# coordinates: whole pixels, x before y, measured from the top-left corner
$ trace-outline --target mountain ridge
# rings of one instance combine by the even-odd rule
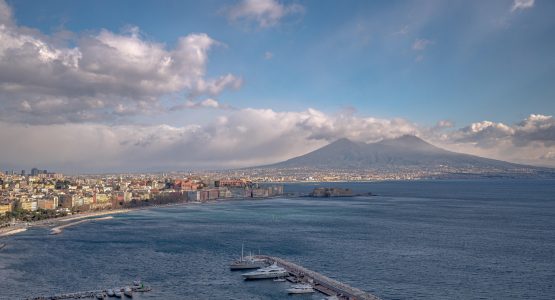
[[[327,145],[308,153],[277,163],[260,166],[254,168],[293,169],[301,168],[325,170],[387,170],[396,171],[408,169],[416,170],[420,169],[424,170],[450,173],[464,172],[491,173],[523,172],[521,170],[548,170],[553,171],[552,169],[525,165],[450,151],[433,145],[413,135],[405,135],[392,139],[386,139],[372,143],[356,142],[346,138],[341,138]]]

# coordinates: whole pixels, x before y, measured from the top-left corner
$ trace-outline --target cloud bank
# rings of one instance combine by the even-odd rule
[[[346,137],[357,141],[372,142],[387,138],[392,138],[407,134],[414,134],[447,149],[520,162],[555,166],[555,121],[552,116],[531,115],[521,122],[511,125],[486,121],[474,123],[460,129],[450,129],[451,124],[443,120],[440,127],[423,127],[403,119],[386,119],[356,116],[352,113],[327,114],[314,109],[280,112],[269,109],[248,109],[231,110],[205,125],[190,125],[179,127],[164,125],[132,125],[74,124],[36,125],[27,126],[10,123],[0,123],[3,129],[0,133],[2,159],[0,165],[18,167],[42,166],[75,173],[81,172],[179,170],[202,168],[214,168],[218,169],[259,165],[276,162],[307,153],[339,138]]]
[[[174,48],[143,38],[137,27],[133,27],[120,34],[101,29],[98,33],[78,37],[73,40],[60,41],[32,29],[16,26],[11,11],[4,1],[0,1],[0,119],[9,121],[37,124],[76,122],[93,122],[111,120],[119,116],[150,113],[163,109],[160,104],[160,97],[174,93],[182,93],[191,98],[202,96],[216,96],[228,89],[239,89],[243,79],[230,73],[214,78],[207,78],[206,71],[209,50],[221,43],[202,33],[191,34],[179,38]]]

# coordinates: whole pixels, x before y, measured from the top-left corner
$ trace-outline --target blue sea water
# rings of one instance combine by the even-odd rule
[[[555,299],[555,180],[481,180],[477,181],[433,181],[286,185],[286,192],[308,192],[316,186],[336,186],[352,188],[356,192],[373,192],[376,196],[366,197],[317,199],[305,198],[229,201],[150,209],[115,216],[109,220],[86,223],[65,229],[61,235],[48,235],[48,228],[34,228],[24,233],[5,238],[1,242],[8,245],[0,251],[0,299],[14,299],[65,292],[98,289],[124,285],[139,277],[154,288],[152,292],[137,295],[136,299],[322,299],[324,295],[288,296],[285,291],[289,284],[270,281],[243,281],[239,272],[228,271],[228,263],[239,255],[242,243],[250,250],[284,258],[386,299]]]

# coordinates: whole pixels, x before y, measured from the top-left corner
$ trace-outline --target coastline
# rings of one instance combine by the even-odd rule
[[[105,216],[127,213],[135,211],[151,209],[151,208],[166,207],[197,204],[216,203],[222,201],[245,200],[254,198],[237,198],[235,199],[218,199],[202,202],[182,202],[162,204],[133,208],[117,209],[100,211],[79,213],[79,214],[50,219],[47,219],[29,223],[18,223],[17,225],[0,228],[0,238],[10,236],[19,233],[24,232],[29,228],[33,227],[52,226],[58,225],[52,229],[58,228],[62,229],[66,227],[77,225],[85,222],[97,220],[105,218],[94,218],[92,217]],[[75,221],[76,220],[81,220],[63,225],[60,225],[67,222]],[[276,197],[270,197],[266,198],[260,198],[257,200],[273,198]],[[52,234],[58,234],[56,233],[51,233]]]

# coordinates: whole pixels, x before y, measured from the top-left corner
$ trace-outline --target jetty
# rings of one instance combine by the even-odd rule
[[[28,229],[25,227],[21,228],[18,228],[5,231],[0,233],[0,237],[8,236],[16,234],[22,232],[26,231]]]
[[[51,229],[50,234],[53,235],[60,234],[64,228],[65,228],[87,222],[105,220],[111,219],[114,217],[112,216],[106,216],[108,217],[94,218],[85,219],[78,221],[74,222],[58,226]]]
[[[100,295],[103,299],[111,296],[108,296],[108,289],[104,289],[102,290],[95,290],[76,292],[59,294],[55,295],[47,296],[41,296],[28,298],[25,300],[48,300],[71,299],[85,299],[89,298],[98,299]],[[150,286],[145,286],[141,283],[136,283],[131,286],[122,287],[110,289],[113,291],[124,292],[127,288],[132,292],[148,292],[152,290]]]
[[[256,258],[265,260],[270,264],[275,263],[289,272],[290,276],[286,279],[291,282],[305,282],[311,284],[314,289],[328,296],[334,296],[338,299],[351,300],[380,300],[380,298],[369,293],[332,279],[319,273],[305,268],[289,261],[276,257],[261,255],[257,255]]]

